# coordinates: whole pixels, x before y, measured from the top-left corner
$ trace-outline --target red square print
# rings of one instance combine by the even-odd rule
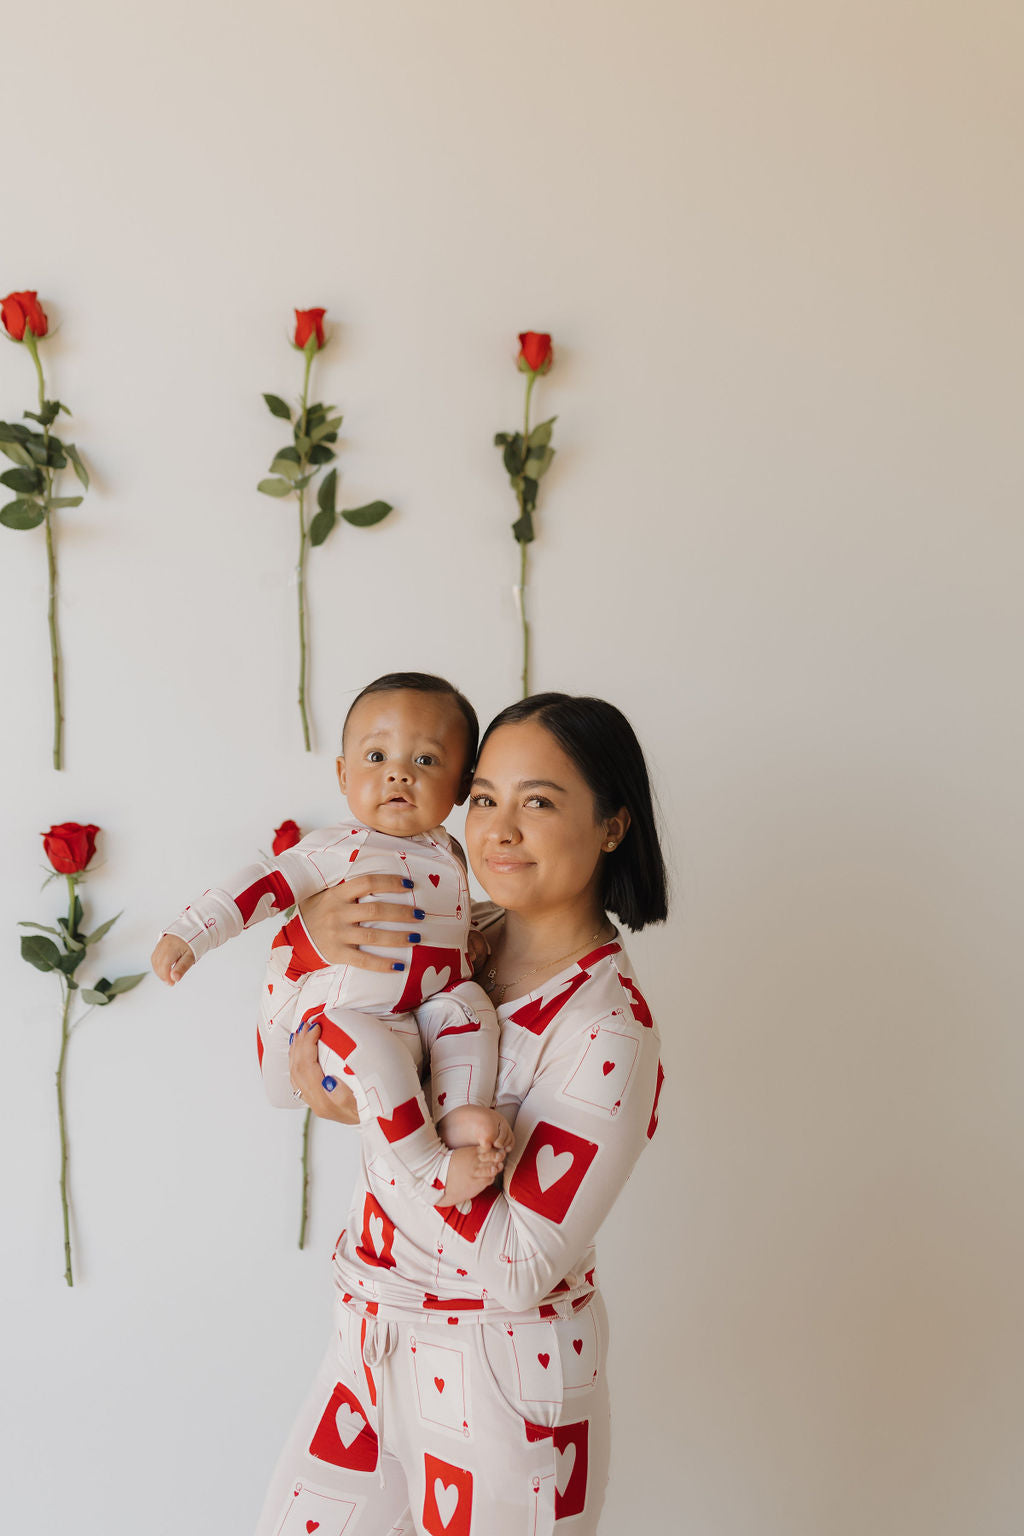
[[[597,1144],[555,1125],[540,1120],[535,1128],[513,1174],[508,1190],[509,1198],[556,1222],[561,1222],[569,1209],[598,1150]]]
[[[470,1536],[471,1526],[473,1480],[471,1473],[424,1452],[425,1476],[424,1504],[422,1521],[424,1530],[430,1536]]]
[[[467,1241],[471,1243],[475,1241],[491,1209],[498,1197],[499,1192],[496,1187],[490,1186],[468,1202],[440,1209],[439,1213],[446,1224],[452,1228]]]
[[[352,1470],[369,1472],[376,1468],[378,1453],[377,1437],[367,1420],[365,1412],[354,1395],[345,1385],[338,1383],[335,1387],[309,1445],[309,1455],[332,1465]]]
[[[363,1226],[357,1253],[363,1261],[377,1267],[390,1268],[395,1267],[393,1248],[395,1226],[373,1195],[367,1191],[364,1202]]]
[[[555,1457],[555,1520],[580,1514],[585,1510],[588,1473],[588,1440],[589,1420],[555,1427],[553,1434]]]

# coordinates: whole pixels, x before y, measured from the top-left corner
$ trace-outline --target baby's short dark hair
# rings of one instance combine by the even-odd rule
[[[463,693],[447,680],[435,675],[418,672],[394,672],[377,678],[363,688],[352,702],[346,714],[342,729],[342,749],[343,753],[345,735],[352,712],[362,699],[377,693],[404,691],[449,695],[466,721],[467,733],[466,770],[471,769],[475,763],[479,738],[479,723],[475,710]]]

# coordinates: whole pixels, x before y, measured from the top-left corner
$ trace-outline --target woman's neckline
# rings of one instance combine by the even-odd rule
[[[594,954],[607,950],[612,946],[621,950],[621,933],[613,923],[613,931],[610,937],[598,943],[579,958],[571,961],[533,988],[526,991],[513,998],[504,999],[500,1004],[492,1002],[497,1014],[508,1013],[529,1000],[540,996],[555,983],[581,969],[584,961]],[[498,909],[499,914],[488,927],[500,926],[505,920],[505,909]]]

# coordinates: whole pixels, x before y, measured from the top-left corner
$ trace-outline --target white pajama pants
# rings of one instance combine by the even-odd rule
[[[605,1367],[607,1331],[603,1302],[596,1292],[590,1304],[571,1318],[446,1325],[362,1317],[337,1302],[337,1324],[327,1354],[273,1475],[256,1536],[555,1536],[595,1536],[604,1496],[609,1454],[609,1414]]]

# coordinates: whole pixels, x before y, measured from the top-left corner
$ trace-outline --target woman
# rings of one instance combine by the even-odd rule
[[[545,693],[510,706],[493,721],[481,745],[466,821],[468,852],[477,878],[496,903],[477,914],[491,951],[480,979],[495,1003],[502,1031],[497,1105],[513,1125],[516,1140],[501,1181],[455,1209],[439,1210],[414,1198],[378,1122],[363,1125],[361,1180],[334,1258],[338,1295],[336,1335],[273,1477],[258,1535],[349,1536],[537,1536],[559,1522],[560,1536],[594,1536],[604,1495],[609,1450],[605,1313],[595,1279],[592,1240],[655,1127],[661,1079],[658,1035],[608,911],[635,930],[666,916],[665,878],[643,755],[626,718],[604,701]],[[355,947],[390,937],[366,922],[402,920],[409,910],[381,902],[354,904],[369,888],[357,880],[316,897],[303,912],[312,937],[327,960],[377,966],[388,963]],[[323,1089],[314,1028],[297,1036],[291,1050],[291,1079],[304,1101],[322,1118],[355,1122],[352,1095]],[[378,897],[398,887],[372,881]]]

